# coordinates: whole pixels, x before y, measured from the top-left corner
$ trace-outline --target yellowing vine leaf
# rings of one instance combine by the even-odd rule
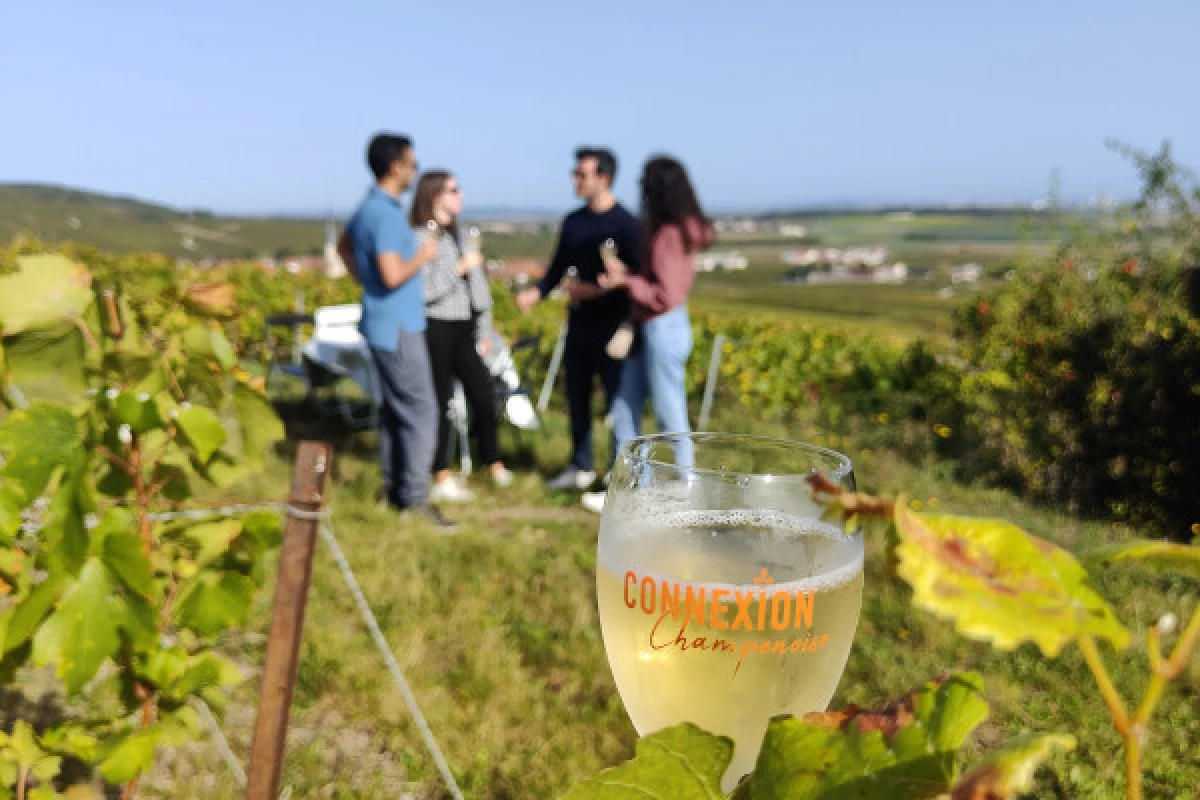
[[[1119,562],[1133,562],[1156,571],[1174,571],[1200,579],[1200,547],[1163,541],[1147,540],[1134,540],[1091,551],[1085,555],[1084,560],[1090,566],[1107,567]]]
[[[952,794],[952,800],[998,800],[1011,797],[1033,789],[1033,778],[1036,771],[1055,751],[1069,752],[1075,745],[1075,737],[1065,734],[1030,734],[1014,740],[973,768],[955,787]]]
[[[1012,649],[1026,641],[1036,643],[1047,656],[1054,656],[1081,633],[1108,640],[1115,648],[1127,647],[1130,637],[1107,602],[1087,584],[1087,573],[1071,554],[1003,520],[920,514],[897,502],[895,520],[900,536],[897,571],[914,589],[913,605],[953,621],[961,635],[990,642],[999,649]]]

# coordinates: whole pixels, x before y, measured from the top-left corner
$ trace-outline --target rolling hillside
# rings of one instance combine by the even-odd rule
[[[319,252],[324,242],[324,220],[313,218],[219,216],[205,211],[184,211],[131,198],[42,184],[0,184],[0,241],[8,241],[22,233],[49,242],[68,240],[90,243],[111,252],[156,251],[179,257],[254,257],[262,255],[290,255]]]

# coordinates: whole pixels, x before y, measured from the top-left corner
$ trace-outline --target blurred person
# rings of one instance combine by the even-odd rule
[[[380,379],[382,399],[379,422],[380,450],[385,501],[395,509],[419,513],[445,533],[456,527],[429,500],[429,477],[434,456],[438,409],[424,333],[426,328],[422,269],[439,255],[437,241],[428,241],[419,249],[398,198],[411,186],[418,167],[410,137],[382,132],[371,139],[367,151],[367,163],[376,181],[347,224],[337,249],[363,289],[360,329],[369,346]]]
[[[576,164],[571,174],[575,192],[586,204],[564,217],[556,248],[544,277],[535,285],[517,293],[517,306],[525,313],[554,290],[573,267],[573,277],[565,287],[570,301],[564,357],[567,401],[571,428],[572,451],[568,467],[547,483],[548,488],[559,490],[585,490],[595,482],[592,424],[592,400],[594,381],[598,375],[604,388],[606,414],[611,409],[621,375],[621,360],[607,353],[607,346],[628,316],[628,298],[624,291],[604,291],[596,282],[604,270],[601,248],[611,239],[618,257],[636,271],[640,258],[640,230],[637,220],[615,200],[612,189],[617,167],[616,157],[606,148],[582,147],[575,152]]]
[[[474,494],[456,480],[449,467],[455,435],[448,414],[455,378],[462,384],[474,433],[478,439],[480,463],[487,464],[493,483],[501,488],[510,485],[513,477],[499,458],[497,439],[498,421],[491,376],[481,357],[481,350],[490,346],[492,299],[480,252],[465,247],[458,220],[463,204],[460,184],[454,175],[441,169],[424,172],[417,184],[409,218],[419,240],[436,242],[437,254],[424,268],[425,335],[439,411],[431,500],[461,503],[472,499]]]
[[[640,182],[641,198],[640,222],[646,249],[639,268],[628,266],[618,258],[606,258],[606,272],[598,277],[598,284],[608,292],[624,290],[630,301],[631,317],[638,327],[635,343],[623,364],[617,396],[612,409],[613,431],[617,449],[639,434],[646,397],[652,399],[657,429],[661,434],[690,432],[684,379],[686,363],[692,348],[692,331],[686,303],[695,278],[694,254],[708,247],[714,239],[713,226],[700,205],[685,166],[676,159],[661,155],[646,162]],[[690,439],[677,442],[676,463],[683,467],[693,464]],[[596,492],[583,495],[584,505],[595,512],[603,509],[605,493]]]

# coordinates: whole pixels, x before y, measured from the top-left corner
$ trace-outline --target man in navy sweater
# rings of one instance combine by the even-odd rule
[[[610,409],[619,384],[621,362],[609,356],[605,347],[629,313],[628,295],[624,290],[606,291],[598,285],[597,278],[605,271],[600,249],[608,239],[616,243],[617,257],[635,273],[641,256],[640,227],[637,219],[617,202],[612,192],[617,160],[608,149],[583,147],[576,151],[576,166],[572,174],[575,192],[587,204],[565,216],[552,260],[541,282],[518,293],[517,306],[525,313],[557,287],[571,267],[576,277],[565,287],[569,297],[568,330],[564,355],[568,408],[571,422],[572,450],[571,461],[564,471],[548,483],[549,488],[563,490],[586,490],[595,480],[592,432],[592,398],[594,379],[599,374],[604,388],[606,409]]]

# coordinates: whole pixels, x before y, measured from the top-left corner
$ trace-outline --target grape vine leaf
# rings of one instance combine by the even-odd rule
[[[637,741],[635,757],[623,765],[605,770],[594,777],[576,785],[564,796],[562,800],[623,800],[634,797],[667,800],[717,800],[724,797],[721,787],[722,776],[732,759],[733,743],[729,738],[708,734],[692,724],[682,724],[647,736]]]
[[[3,652],[7,654],[24,644],[31,638],[46,615],[58,600],[69,584],[67,576],[51,574],[46,580],[34,587],[30,592],[14,609],[5,633]]]
[[[220,329],[214,329],[210,331],[210,345],[213,355],[221,366],[226,369],[232,368],[237,362],[236,354],[232,345]]]
[[[953,784],[957,767],[957,752],[975,727],[987,718],[988,706],[982,695],[982,678],[976,673],[959,673],[929,684],[877,712],[852,706],[844,711],[808,714],[804,718],[778,717],[769,724],[754,772],[743,781],[733,795],[734,800],[797,800],[843,798],[890,800],[896,796],[915,799],[939,796]]]
[[[264,456],[272,444],[285,438],[286,434],[283,424],[265,395],[239,382],[234,388],[233,396],[235,412],[239,422],[242,435],[242,456],[246,461],[255,466],[261,465]]]
[[[269,510],[258,510],[246,515],[241,519],[245,536],[255,541],[261,550],[277,547],[282,542],[282,518],[278,512]]]
[[[126,530],[107,535],[103,543],[103,561],[113,575],[117,577],[127,588],[145,598],[154,598],[155,588],[153,570],[140,538],[134,532]]]
[[[126,783],[152,766],[160,736],[156,725],[147,728],[131,731],[118,738],[107,747],[98,768],[105,780],[111,784],[119,784]]]
[[[216,451],[225,443],[227,434],[218,417],[212,410],[202,406],[191,405],[178,411],[177,422],[180,430],[186,439],[196,452],[197,459],[203,464],[208,462]]]
[[[1069,752],[1075,745],[1075,738],[1067,734],[1027,734],[1011,741],[970,770],[953,789],[952,800],[993,800],[1010,797],[1034,789],[1032,780],[1039,766],[1057,751]]]
[[[10,391],[18,392],[27,402],[42,401],[69,403],[77,401],[87,387],[86,378],[86,347],[84,337],[78,328],[72,325],[43,330],[30,330],[4,339],[7,356],[7,379],[11,386]]]
[[[11,413],[0,427],[0,451],[4,456],[4,465],[0,473],[20,485],[28,498],[37,498],[46,487],[55,471],[65,464],[78,465],[83,446],[81,434],[75,416],[67,409],[61,406],[39,402]]]
[[[40,781],[49,781],[59,774],[61,758],[47,753],[42,747],[32,726],[26,720],[16,720],[11,734],[0,733],[0,749],[4,750],[4,755]]]
[[[127,612],[123,604],[113,593],[113,582],[105,566],[98,559],[92,558],[85,563],[77,581],[66,590],[56,608],[36,632],[33,639],[33,663],[38,666],[53,665],[70,693],[78,692],[95,674],[101,664],[116,651],[119,644],[118,631]]]
[[[181,626],[189,628],[202,636],[214,635],[228,628],[242,624],[248,616],[253,596],[254,584],[250,579],[235,573],[215,574],[209,570],[198,574],[181,594],[176,613],[176,618]]]
[[[0,541],[7,543],[11,542],[20,529],[22,522],[21,513],[27,503],[23,489],[15,483],[9,484],[0,484]]]
[[[1139,539],[1116,544],[1088,552],[1084,557],[1084,563],[1092,567],[1108,567],[1118,562],[1133,562],[1156,571],[1174,571],[1200,579],[1200,547],[1163,541]]]
[[[207,564],[218,558],[227,551],[230,545],[239,535],[242,531],[242,521],[235,519],[225,519],[220,521],[197,524],[190,527],[185,531],[185,535],[198,545],[197,562],[200,566]]]
[[[29,330],[48,328],[79,320],[93,298],[90,272],[84,266],[58,254],[20,256],[16,259],[17,271],[0,276],[0,332],[6,336]]]
[[[1111,606],[1087,584],[1087,573],[1071,554],[1003,520],[920,514],[898,501],[895,507],[895,523],[901,537],[896,549],[897,573],[914,588],[913,605],[953,621],[961,635],[988,641],[1001,650],[1012,649],[1025,641],[1035,642],[1048,657],[1056,656],[1063,646],[1082,633],[1105,639],[1118,649],[1128,646],[1130,635],[1118,620]]]

